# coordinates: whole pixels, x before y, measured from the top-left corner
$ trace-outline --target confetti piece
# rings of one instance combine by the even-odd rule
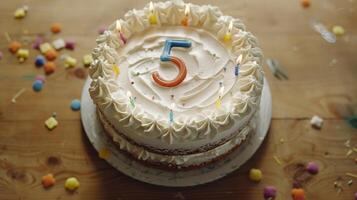
[[[305,197],[305,191],[301,188],[295,188],[293,189],[292,189],[291,193],[293,200],[303,200],[307,199]]]
[[[261,170],[253,168],[252,168],[249,173],[249,176],[250,180],[257,182],[261,181],[262,177],[262,173]]]
[[[52,61],[56,59],[58,55],[57,51],[56,51],[52,49],[47,51],[46,50],[45,56],[48,61]]]
[[[357,178],[357,175],[352,173],[346,173],[346,176],[351,176],[349,177]]]
[[[323,123],[323,119],[316,115],[312,117],[310,121],[311,126],[315,128],[319,129],[321,128]]]
[[[11,41],[8,47],[9,51],[14,54],[22,47],[22,44],[20,42],[16,41],[12,41],[12,43]]]
[[[51,44],[47,43],[44,43],[40,45],[39,48],[42,54],[45,54],[47,51],[52,50],[53,50],[53,46],[52,48]]]
[[[309,6],[310,8],[311,2],[310,0],[301,0],[301,6],[304,8],[308,8]]]
[[[61,38],[57,39],[52,42],[53,47],[57,50],[60,50],[64,48],[65,46],[65,41]]]
[[[69,177],[71,178],[67,178],[65,182],[65,186],[64,184],[65,189],[72,191],[73,191],[79,188],[80,184],[78,180],[74,177]]]
[[[67,56],[65,59],[64,64],[66,68],[71,68],[75,66],[77,62],[78,61],[74,58],[70,56]]]
[[[276,156],[273,157],[277,164],[282,165],[282,163],[280,159]]]
[[[54,174],[49,173],[51,174],[48,174],[42,177],[42,184],[44,188],[48,188],[54,185],[56,181],[53,175]]]
[[[85,55],[83,57],[83,64],[85,67],[89,67],[91,64],[93,60],[91,55],[89,54]]]
[[[105,159],[109,157],[110,155],[110,151],[108,149],[104,148],[99,151],[99,156],[100,158]]]
[[[39,80],[36,80],[33,84],[33,86],[32,87],[35,92],[40,92],[42,90],[43,86],[43,82]]]
[[[313,162],[309,162],[306,167],[306,169],[309,173],[314,175],[318,173],[319,171],[318,165],[317,164]]]
[[[74,40],[66,40],[65,43],[65,48],[70,50],[74,50],[75,48],[76,43],[75,42]]]
[[[56,67],[55,63],[51,62],[46,62],[48,63],[45,63],[44,67],[44,71],[46,75],[49,75],[55,72],[56,68]]]
[[[340,36],[344,35],[345,31],[343,27],[338,25],[336,25],[332,27],[332,31],[336,36]]]
[[[76,99],[74,99],[71,103],[71,105],[70,106],[73,111],[77,111],[80,110],[81,106],[80,100]]]
[[[113,70],[116,77],[120,74],[120,70],[119,66],[115,65],[113,65]]]
[[[42,67],[45,63],[45,58],[41,55],[40,55],[36,57],[35,62],[35,66],[40,67]]]
[[[52,24],[50,29],[52,33],[56,34],[61,32],[62,27],[60,23],[54,23]]]
[[[264,190],[263,195],[265,199],[274,199],[276,196],[277,191],[275,187],[273,186],[268,186],[264,187]]]
[[[16,103],[16,99],[26,91],[26,90],[27,89],[23,88],[17,92],[13,97],[11,101],[13,102],[11,103]]]
[[[50,130],[53,130],[56,126],[57,128],[58,123],[56,119],[53,117],[48,118],[45,122],[45,126]]]

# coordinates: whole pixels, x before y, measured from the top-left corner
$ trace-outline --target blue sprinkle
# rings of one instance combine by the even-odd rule
[[[35,92],[38,92],[42,90],[43,86],[43,85],[42,81],[38,80],[36,80],[33,84],[33,86],[32,87]]]
[[[76,99],[72,101],[71,104],[71,108],[73,111],[77,111],[80,110],[81,105],[80,100]]]
[[[35,61],[35,65],[38,67],[42,67],[45,63],[45,58],[42,56],[40,55],[36,57]]]

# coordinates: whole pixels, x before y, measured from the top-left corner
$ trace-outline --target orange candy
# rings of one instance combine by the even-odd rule
[[[21,43],[16,41],[12,41],[9,45],[8,48],[10,52],[14,54],[15,53],[22,47]]]
[[[291,192],[293,200],[306,200],[305,195],[305,193],[303,189],[299,188],[293,188]]]
[[[45,56],[48,61],[52,61],[56,59],[58,54],[57,53],[55,50],[48,50],[45,54]]]
[[[301,4],[303,8],[307,8],[310,7],[311,3],[311,1],[309,0],[301,0]]]
[[[61,32],[61,24],[57,23],[53,23],[51,26],[51,32],[53,33],[57,33]]]
[[[55,179],[53,175],[54,174],[48,174],[42,177],[42,184],[44,188],[48,188],[54,185],[55,183]]]
[[[48,75],[52,74],[55,70],[56,68],[55,64],[52,62],[47,62],[46,64],[45,62],[44,68],[45,74]]]

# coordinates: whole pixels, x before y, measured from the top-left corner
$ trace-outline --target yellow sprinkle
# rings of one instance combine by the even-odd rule
[[[276,156],[273,157],[277,164],[282,165],[282,163],[280,159]]]
[[[352,173],[346,173],[346,176],[351,176],[349,177],[357,178],[357,175]]]
[[[108,149],[104,148],[99,151],[99,156],[100,158],[105,159],[109,157],[110,155],[110,151]]]
[[[118,66],[117,65],[113,65],[113,69],[115,76],[118,76],[120,74],[120,70]]]

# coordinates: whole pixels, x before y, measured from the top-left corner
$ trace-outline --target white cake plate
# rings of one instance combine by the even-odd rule
[[[259,113],[256,119],[256,129],[248,139],[249,140],[245,142],[238,148],[223,159],[217,162],[211,164],[203,168],[193,170],[176,172],[172,171],[167,171],[150,167],[143,165],[123,154],[110,138],[105,134],[101,124],[97,117],[96,111],[96,107],[90,98],[88,90],[91,80],[92,79],[88,78],[82,91],[81,104],[81,117],[84,129],[91,143],[98,152],[106,148],[109,152],[109,156],[104,159],[115,168],[128,176],[140,181],[156,185],[174,187],[194,186],[210,182],[219,179],[236,170],[250,158],[252,157],[262,143],[268,131],[270,125],[272,113],[272,102],[271,95],[267,80],[265,78]]]

